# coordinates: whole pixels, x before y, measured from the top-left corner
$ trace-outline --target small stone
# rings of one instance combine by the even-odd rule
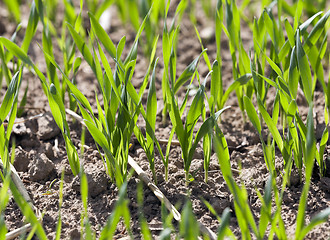
[[[28,156],[27,152],[25,152],[19,145],[15,150],[15,157],[14,166],[16,170],[20,172],[24,172],[28,171],[28,167],[30,160]]]
[[[141,153],[145,153],[144,152],[143,148],[138,148],[136,149],[136,153],[139,157]]]
[[[215,35],[215,31],[214,27],[208,27],[204,28],[200,33],[200,36],[203,42],[207,42],[212,40],[213,38],[214,40]]]
[[[38,181],[46,179],[48,179],[50,174],[52,173],[55,168],[54,163],[48,159],[48,157],[43,153],[40,155],[35,155],[34,159],[30,163],[28,167],[29,167],[29,171],[30,179],[33,181]]]
[[[38,118],[38,135],[39,139],[43,140],[47,140],[53,138],[59,134],[60,132],[60,130],[57,125],[51,113],[50,112],[46,112],[42,117]]]
[[[140,165],[143,171],[147,171],[149,168],[149,164],[147,163],[142,162]]]
[[[145,152],[142,152],[139,156],[139,161],[144,161],[148,160],[147,156]]]

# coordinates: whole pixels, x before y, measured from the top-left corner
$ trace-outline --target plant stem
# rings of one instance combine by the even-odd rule
[[[190,185],[189,184],[189,171],[185,171],[185,174],[186,186]]]
[[[153,167],[152,172],[154,181],[156,185],[158,184],[156,175],[155,170]]]
[[[165,180],[167,183],[168,179],[168,166],[165,166]]]
[[[205,173],[204,178],[205,183],[209,182],[208,181],[208,171],[205,170],[204,173]]]

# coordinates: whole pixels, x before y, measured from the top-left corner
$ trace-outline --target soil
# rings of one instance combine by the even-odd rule
[[[43,225],[49,239],[54,239],[59,209],[59,189],[61,173],[64,169],[63,205],[61,210],[62,222],[62,230],[61,239],[80,239],[80,223],[82,207],[79,178],[72,175],[67,157],[63,138],[50,113],[47,99],[43,94],[39,80],[26,70],[24,73],[20,100],[28,83],[28,99],[23,117],[18,118],[13,130],[13,136],[16,140],[15,159],[14,165],[37,208],[44,212]],[[181,211],[183,205],[188,198],[192,201],[193,210],[198,220],[216,233],[219,223],[217,219],[201,200],[206,199],[220,216],[225,208],[230,208],[231,214],[230,227],[236,236],[240,238],[240,232],[234,212],[233,200],[220,171],[217,156],[213,154],[210,162],[208,183],[204,183],[203,152],[200,145],[197,149],[189,171],[195,179],[187,186],[184,178],[183,163],[179,147],[173,146],[170,153],[168,182],[164,181],[164,167],[158,155],[156,159],[156,169],[158,186],[168,199]],[[235,175],[235,180],[245,185],[248,193],[250,206],[257,220],[259,216],[261,203],[257,196],[257,190],[262,192],[269,175],[264,159],[258,134],[250,123],[245,123],[237,102],[236,95],[232,93],[226,105],[232,106],[222,114],[220,127],[224,133],[230,149],[231,164]],[[87,133],[86,144],[90,147],[84,151],[82,160],[89,184],[88,216],[97,238],[113,210],[118,196],[118,189],[108,178],[93,139]],[[201,53],[201,47],[188,16],[184,15],[181,26],[178,44],[177,72],[181,73],[188,64]],[[311,183],[306,212],[306,222],[323,209],[330,207],[330,163],[326,175],[322,179],[315,172]],[[291,179],[291,186],[286,188],[282,208],[282,216],[289,236],[294,238],[296,217],[303,185],[298,179],[298,174],[294,170]],[[158,237],[162,229],[161,204],[149,188],[144,186],[144,197],[143,212],[154,238]],[[128,182],[127,195],[131,217],[131,226],[136,239],[140,238],[139,214],[136,193],[137,186],[141,180],[134,174]],[[96,109],[94,90],[98,88],[96,80],[87,64],[83,63],[77,75],[77,85]],[[214,24],[197,8],[197,28],[205,34],[204,45],[207,49],[211,61],[216,58],[216,47],[214,38],[206,32]],[[129,26],[123,27],[113,8],[109,35],[116,44],[122,36],[126,35],[128,47],[134,40],[135,34]],[[7,228],[11,231],[23,225],[23,217],[12,197],[5,211],[5,220]],[[223,81],[226,89],[233,80],[230,55],[227,38],[223,35],[221,46],[223,61]],[[0,2],[0,35],[10,37],[16,26],[10,19],[4,5]],[[133,80],[134,86],[139,87],[143,79],[148,62],[140,48]],[[38,28],[37,34],[31,45],[29,52],[33,60],[42,70],[45,66],[43,56],[36,43],[41,41],[41,28]],[[152,175],[146,155],[139,145],[135,144],[132,148],[130,154],[147,173],[151,179]],[[330,239],[330,220],[314,228],[305,239]],[[160,42],[156,53],[160,58],[156,87],[159,113],[162,108],[161,77],[162,77],[161,47]],[[322,98],[324,98],[320,88],[315,91],[317,124],[324,126]],[[68,117],[72,140],[79,150],[81,125]],[[156,137],[163,139],[167,139],[171,130],[171,123],[164,127],[158,113],[156,127]],[[252,47],[251,31],[243,24],[241,33],[245,49]],[[116,239],[125,237],[128,233],[121,222],[116,229]],[[283,170],[282,156],[276,150],[276,167],[279,173]],[[205,63],[202,59],[198,69],[202,78],[209,72]],[[300,113],[307,113],[307,105],[302,99],[298,101]],[[23,20],[23,28],[18,35],[18,41],[21,41],[26,27]],[[330,145],[325,151],[325,158],[330,160]],[[61,59],[61,53],[55,51],[55,56]],[[183,98],[185,92],[180,92],[178,98]],[[143,121],[139,120],[138,125],[143,128]],[[24,4],[21,8],[28,9],[28,4]],[[3,86],[1,96],[7,89]],[[172,16],[174,11],[173,5],[170,11]],[[22,15],[26,21],[28,16]],[[31,120],[31,116],[39,115]]]

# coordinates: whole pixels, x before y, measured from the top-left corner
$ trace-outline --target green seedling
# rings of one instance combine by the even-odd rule
[[[172,97],[167,104],[170,108],[169,113],[173,126],[173,128],[179,140],[182,151],[182,157],[184,162],[184,166],[186,181],[189,181],[189,172],[190,166],[194,153],[199,141],[207,134],[213,131],[213,127],[214,127],[218,118],[225,109],[219,111],[213,115],[203,122],[195,136],[195,138],[193,141],[193,134],[194,128],[198,120],[202,114],[205,110],[204,101],[205,90],[205,86],[206,80],[200,86],[193,100],[187,115],[184,127],[181,118],[182,114],[186,104],[186,102],[184,102],[180,109],[174,95],[174,91],[169,88],[167,90],[167,95]],[[185,99],[187,98],[189,91],[188,89]]]
[[[79,172],[79,161],[77,152],[71,140],[69,128],[66,119],[65,110],[64,105],[62,101],[54,84],[48,82],[46,78],[26,54],[25,52],[21,50],[18,46],[6,38],[0,37],[0,41],[2,44],[25,64],[32,68],[41,81],[42,87],[48,99],[52,113],[57,124],[62,132],[66,145],[67,152],[70,165],[73,173],[76,174]],[[45,53],[45,54],[55,67],[59,67],[51,57]]]
[[[168,180],[168,161],[171,142],[175,133],[180,142],[186,180],[191,181],[194,174],[188,173],[195,149],[203,138],[205,181],[208,177],[208,167],[213,147],[217,154],[222,173],[234,200],[234,211],[238,221],[242,239],[287,239],[286,227],[281,215],[283,197],[290,178],[291,168],[296,167],[305,180],[299,204],[296,226],[295,239],[303,239],[316,225],[327,221],[330,213],[329,207],[316,215],[308,223],[304,223],[308,194],[315,160],[321,177],[326,173],[324,155],[329,137],[330,87],[326,78],[324,66],[329,65],[328,36],[330,11],[323,13],[317,9],[325,9],[325,1],[312,2],[299,0],[292,4],[285,1],[261,1],[263,12],[251,22],[244,14],[247,8],[253,12],[251,0],[245,0],[238,6],[235,1],[217,1],[213,14],[209,0],[199,2],[207,15],[214,16],[216,52],[216,58],[212,65],[196,28],[196,34],[201,44],[202,52],[181,74],[177,74],[177,48],[180,31],[180,23],[186,9],[190,9],[191,22],[196,23],[196,18],[192,14],[196,9],[197,1],[179,1],[172,22],[168,26],[170,1],[130,0],[120,1],[108,0],[104,1],[86,0],[91,26],[88,40],[83,25],[83,0],[77,10],[71,1],[63,0],[64,19],[58,36],[55,8],[60,1],[36,0],[31,3],[28,24],[20,47],[16,35],[22,26],[18,25],[10,40],[0,37],[0,87],[5,78],[7,91],[2,100],[0,110],[0,157],[5,169],[0,172],[2,183],[0,191],[0,239],[4,239],[8,231],[5,225],[3,213],[9,201],[8,188],[12,192],[14,199],[28,222],[32,224],[32,231],[26,236],[29,240],[36,232],[38,239],[47,239],[46,234],[28,202],[22,197],[11,180],[8,166],[14,159],[15,145],[13,141],[10,157],[9,141],[15,117],[23,113],[28,94],[28,86],[19,105],[18,93],[23,77],[23,65],[38,76],[55,120],[62,132],[71,168],[74,174],[80,174],[83,209],[81,213],[81,238],[96,239],[87,215],[88,193],[87,180],[79,161],[78,154],[72,142],[65,112],[67,101],[71,109],[77,111],[78,107],[86,125],[96,142],[109,174],[120,188],[119,199],[106,225],[101,232],[100,239],[113,239],[118,222],[122,219],[131,238],[130,216],[126,194],[127,188],[127,158],[131,135],[135,135],[147,155],[155,183],[155,146],[158,151],[165,167],[165,179]],[[231,170],[229,150],[223,134],[217,124],[232,91],[236,92],[238,104],[244,116],[245,112],[259,134],[264,154],[265,163],[270,172],[263,193],[256,191],[261,204],[259,219],[255,218],[250,207],[245,187],[236,183]],[[162,80],[163,99],[164,103],[163,118],[165,124],[168,112],[173,124],[168,143],[165,158],[155,135],[157,103],[155,82],[160,66],[156,57],[160,19],[164,20],[162,47],[164,70]],[[130,23],[137,33],[127,57],[123,58],[124,49],[127,44],[125,36],[115,45],[99,23],[100,15],[112,4],[116,5],[124,23]],[[159,239],[171,239],[175,234],[177,238],[195,239],[199,237],[198,224],[188,201],[182,213],[182,220],[177,233],[172,224],[173,216],[169,215],[162,209],[163,230]],[[83,60],[89,64],[98,82],[96,94],[96,112],[76,86],[76,77]],[[316,142],[313,119],[315,91],[319,83],[324,95],[324,119],[325,125],[320,142]],[[223,88],[221,39],[223,31],[228,38],[233,67],[233,81],[225,92]],[[36,33],[39,20],[43,28],[41,45],[46,61],[46,77],[27,55]],[[150,63],[141,87],[137,92],[132,83],[140,44],[148,55]],[[230,214],[227,208],[219,218],[218,239],[236,239],[229,227]],[[253,34],[253,50],[245,51],[240,33],[240,24],[242,20],[246,22]],[[202,55],[210,72],[210,93],[205,88],[206,80],[201,84],[197,66]],[[3,1],[18,24],[22,16],[16,0],[10,1]],[[297,99],[300,88],[309,106],[309,112],[305,123]],[[275,171],[275,148],[280,149],[284,162],[283,171]],[[140,215],[142,234],[145,239],[151,239],[152,235],[144,218]],[[186,111],[192,84],[195,78],[198,82],[197,90],[193,98],[190,110]],[[56,42],[63,53],[62,67],[55,60],[54,51]],[[187,82],[189,86],[182,104],[178,104],[177,95]],[[140,113],[145,121],[146,131],[144,136],[136,123]],[[55,239],[61,239],[61,214],[60,209]],[[268,107],[269,91],[273,87],[275,91],[274,101]],[[63,178],[61,174],[59,210],[62,204]],[[149,84],[148,96],[145,108],[141,102]],[[281,189],[277,187],[276,178],[279,173],[282,177]],[[205,101],[209,105],[210,117],[206,117]],[[201,119],[201,126],[194,136],[193,131]],[[142,193],[139,189],[138,202],[142,203]],[[76,57],[76,47],[83,57]],[[206,203],[211,212],[215,211]]]
[[[11,0],[4,0],[4,2],[6,6],[7,7],[9,12],[14,19],[16,23],[20,23],[21,19],[20,4],[21,3],[17,0],[9,1]]]
[[[2,173],[2,171],[0,171],[0,175],[2,184],[2,186],[0,189],[0,235],[1,237],[6,235],[8,231],[5,221],[4,212],[8,203],[10,198],[9,192],[10,183],[11,181],[10,174],[8,174],[4,176]]]
[[[182,219],[180,225],[180,234],[181,238],[185,239],[190,240],[196,239],[197,240],[200,233],[199,232],[199,226],[195,216],[194,215],[192,209],[192,205],[190,201],[187,201],[184,206],[182,212]]]
[[[181,1],[178,5],[175,12],[175,16],[172,21],[169,27],[166,24],[169,7],[169,1],[167,2],[165,11],[162,44],[162,51],[163,55],[164,67],[162,85],[164,106],[163,113],[163,124],[166,125],[167,123],[166,117],[168,109],[167,108],[167,101],[166,99],[170,97],[166,95],[166,90],[169,81],[171,83],[171,87],[175,89],[175,94],[179,90],[182,85],[193,77],[195,71],[198,65],[199,60],[201,56],[198,57],[190,63],[179,77],[178,79],[176,78],[177,52],[178,36],[180,28],[180,24],[183,12],[186,7],[186,1]],[[175,24],[177,21],[177,25]]]
[[[59,179],[54,179],[50,184],[47,191],[41,195],[53,195],[54,193],[54,191],[52,189],[53,184]]]
[[[56,229],[56,233],[55,240],[59,240],[61,236],[62,222],[61,210],[63,202],[63,190],[64,174],[64,170],[62,170],[60,183],[59,190],[59,202],[58,219]]]
[[[14,122],[16,118],[17,111],[18,105],[18,94],[20,87],[22,79],[22,73],[23,69],[21,68],[13,77],[9,85],[1,105],[0,110],[0,157],[3,164],[5,168],[9,167],[10,160],[9,155],[10,150],[9,147],[10,138]],[[8,115],[8,122],[6,128],[3,124],[7,117]]]
[[[86,3],[89,12],[90,12],[99,20],[101,16],[104,12],[105,11],[116,1],[112,0],[106,0],[102,1],[96,0],[87,0]]]
[[[74,30],[72,26],[68,25],[69,30],[79,50],[92,69],[98,81],[102,96],[106,103],[103,110],[96,96],[98,114],[98,118],[96,118],[86,98],[76,89],[74,90],[69,86],[78,103],[86,125],[95,140],[105,153],[105,161],[108,174],[120,186],[124,181],[126,177],[128,151],[131,137],[134,132],[147,154],[155,178],[154,164],[153,166],[154,157],[153,142],[155,141],[158,149],[160,149],[159,143],[155,140],[154,135],[155,121],[154,116],[155,106],[152,100],[155,99],[155,90],[153,86],[155,80],[154,69],[149,92],[149,99],[147,109],[147,114],[141,105],[142,94],[146,86],[149,75],[151,70],[156,64],[153,59],[148,69],[143,86],[143,90],[138,95],[131,82],[136,62],[138,41],[143,30],[146,18],[140,28],[136,38],[128,55],[124,61],[121,60],[121,55],[125,45],[126,40],[124,36],[116,47],[93,15],[89,13],[92,25],[93,32],[98,39],[97,46],[98,53],[100,54],[100,61],[96,54],[96,50],[93,47],[93,55],[87,47],[81,36]],[[143,137],[140,130],[136,125],[137,117],[141,113],[147,124],[147,142]],[[113,72],[99,42],[101,42],[110,55],[116,63],[115,71]],[[101,62],[105,70],[105,75],[102,74]],[[152,59],[154,58],[155,50],[153,50]]]
[[[0,202],[0,238],[6,238],[7,229],[4,223],[3,213],[9,200],[8,190],[10,189],[13,196],[24,216],[26,216],[27,221],[31,223],[32,229],[31,234],[36,233],[40,239],[47,239],[44,231],[40,223],[34,213],[30,205],[17,189],[11,178],[11,164],[15,157],[15,142],[13,138],[12,142],[13,142],[11,149],[13,154],[10,157],[10,152],[9,143],[14,122],[16,118],[18,107],[18,95],[22,79],[23,66],[21,67],[18,72],[15,73],[2,100],[0,111],[0,156],[1,166],[0,175],[2,184]],[[5,124],[4,124],[6,120],[9,121]]]
[[[307,118],[307,131],[306,140],[304,148],[304,162],[306,167],[305,176],[305,182],[302,193],[300,199],[297,218],[296,223],[296,236],[295,234],[296,239],[303,239],[308,232],[316,225],[326,221],[330,215],[330,207],[324,210],[312,218],[309,224],[305,225],[305,215],[307,200],[313,169],[315,158],[316,144],[314,132],[313,109],[312,103],[309,108],[309,112]]]
[[[143,214],[143,201],[144,203],[143,196],[143,183],[141,182],[139,182],[137,188],[137,198],[139,213],[139,220],[141,227],[141,232],[144,240],[150,240],[152,239],[152,235],[148,227],[148,223]]]
[[[117,225],[119,222],[122,217],[127,230],[130,235],[131,238],[133,238],[130,228],[130,215],[128,205],[128,199],[126,198],[127,188],[127,182],[124,182],[120,188],[117,201],[115,207],[107,221],[107,222],[100,235],[100,240],[111,239],[114,237],[114,234],[116,230]]]
[[[247,202],[247,193],[244,187],[240,188],[234,180],[230,164],[230,159],[229,152],[226,141],[223,134],[220,129],[216,125],[216,130],[214,138],[214,144],[215,150],[217,154],[221,170],[224,178],[227,184],[230,191],[234,196],[235,211],[240,228],[242,233],[242,237],[245,239],[250,239],[250,228],[257,238],[258,239],[262,239],[258,230],[257,225],[253,216],[250,208]]]
[[[267,125],[283,155],[285,164],[290,160],[293,151],[294,162],[299,171],[302,180],[303,154],[302,148],[306,141],[306,127],[301,120],[295,99],[297,95],[298,87],[299,82],[309,105],[312,103],[316,81],[312,76],[310,66],[317,75],[325,93],[327,93],[327,87],[324,81],[324,77],[323,70],[321,70],[320,63],[324,55],[324,49],[325,45],[324,38],[321,42],[320,51],[315,47],[310,47],[309,40],[315,44],[322,33],[321,29],[324,25],[328,18],[330,13],[329,12],[319,19],[310,33],[305,32],[307,28],[321,13],[316,14],[300,25],[295,25],[294,28],[285,19],[284,23],[288,36],[288,40],[284,41],[283,33],[274,31],[270,28],[266,28],[272,40],[272,44],[274,50],[270,57],[266,56],[263,49],[260,45],[261,38],[256,38],[255,43],[258,47],[255,58],[251,62],[251,68],[254,81],[254,86],[257,97],[260,114]],[[276,87],[277,93],[274,103],[272,119],[265,110],[265,94],[268,90],[268,86]],[[319,149],[315,151],[315,156],[320,167],[320,174],[324,173],[324,163],[323,156],[325,143],[328,138],[328,129],[326,127],[323,133]],[[271,79],[264,77],[258,56],[262,56],[268,62],[272,69]],[[264,13],[263,15],[268,23],[267,26],[277,26],[270,12]],[[254,124],[260,136],[261,132],[256,125],[258,118],[251,116],[252,111],[249,111],[251,120]],[[279,115],[281,122],[283,131],[282,138],[277,129]],[[260,22],[255,22],[254,32],[258,34]],[[306,37],[303,45],[301,41],[301,34]],[[325,94],[326,104],[329,97]],[[327,110],[327,106],[324,115],[328,115]],[[300,15],[298,8],[296,15]],[[283,71],[279,62],[282,62]],[[325,120],[326,124],[328,121],[326,116]],[[259,68],[257,73],[256,64]],[[289,55],[285,59],[285,54]],[[243,100],[247,103],[247,99]],[[251,108],[252,104],[248,104]],[[294,33],[293,29],[297,31]]]

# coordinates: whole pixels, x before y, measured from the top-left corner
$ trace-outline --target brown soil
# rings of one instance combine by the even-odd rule
[[[63,222],[61,239],[80,239],[80,224],[82,205],[79,189],[79,179],[72,175],[67,158],[63,139],[49,111],[48,102],[42,91],[39,81],[31,73],[25,72],[21,96],[29,81],[28,103],[22,120],[41,113],[41,117],[15,125],[13,135],[16,139],[16,158],[14,164],[37,208],[44,212],[43,225],[50,240],[54,238],[58,215],[59,193],[59,181],[63,168],[65,171],[63,201],[61,212]],[[204,204],[201,199],[208,201],[220,216],[226,207],[230,207],[232,215],[229,225],[237,237],[241,235],[234,212],[233,199],[222,177],[217,157],[213,155],[211,159],[208,184],[204,182],[203,156],[202,147],[197,148],[190,170],[195,179],[187,188],[184,178],[183,164],[179,147],[172,147],[169,164],[169,182],[164,182],[164,167],[158,155],[156,161],[156,167],[158,186],[168,199],[181,210],[183,204],[187,199],[191,199],[194,212],[199,221],[216,233],[219,223]],[[245,184],[249,197],[249,203],[257,220],[261,204],[256,193],[256,189],[262,192],[269,175],[264,160],[259,138],[251,124],[244,122],[235,94],[232,94],[226,104],[231,106],[222,116],[221,128],[225,135],[230,148],[232,168],[241,171],[235,175],[237,181]],[[82,159],[89,183],[89,191],[88,216],[97,237],[112,211],[117,198],[118,190],[114,184],[110,183],[92,138],[87,135],[86,144],[91,147],[86,150]],[[185,15],[182,23],[178,48],[178,74],[182,71],[202,50],[188,17]],[[321,178],[314,174],[309,193],[306,215],[307,222],[317,213],[330,206],[330,175],[328,170],[327,177]],[[287,187],[282,206],[282,216],[289,236],[294,237],[296,216],[303,184],[298,181],[298,175],[293,173],[291,186]],[[161,203],[145,185],[143,211],[154,237],[158,236],[162,228],[161,221]],[[95,108],[94,90],[97,84],[87,64],[83,64],[78,74],[78,87],[87,97]],[[127,194],[132,220],[132,228],[136,238],[140,238],[136,194],[137,184],[141,181],[134,175],[128,182]],[[5,211],[5,221],[9,232],[23,225],[23,216],[12,198]],[[123,28],[115,14],[111,22],[110,36],[116,44],[124,34],[127,38],[127,45],[130,46],[135,36],[129,27]],[[227,39],[223,37],[222,45],[223,67],[223,77],[225,88],[233,81],[230,56]],[[0,35],[10,37],[16,25],[9,21],[8,14],[0,2]],[[141,84],[148,62],[140,50],[132,84],[137,87]],[[330,220],[308,233],[307,239],[330,239]],[[141,147],[136,144],[130,154],[151,177],[148,160]],[[36,43],[41,41],[41,34],[39,29],[29,51],[33,59],[41,68],[45,66],[43,57]],[[164,127],[161,122],[161,114],[157,117],[156,136],[166,140],[171,130],[171,124]],[[72,139],[77,148],[80,141],[81,127],[77,122],[69,121]],[[320,124],[324,123],[321,101],[323,93],[317,90],[316,95],[317,114]],[[162,72],[162,63],[160,62],[157,77],[159,112],[162,106],[161,80]],[[252,44],[251,34],[247,26],[242,26],[242,37],[247,50]],[[201,13],[197,16],[199,32],[211,26],[211,22]],[[215,41],[211,38],[205,43],[211,60],[215,59],[216,51]],[[117,226],[116,239],[127,235],[123,224]],[[208,71],[203,59],[199,68],[200,76],[205,77]],[[276,151],[277,170],[282,171],[281,155]],[[307,105],[300,104],[300,112],[306,112]],[[23,28],[18,36],[21,40],[25,27],[23,23]],[[325,158],[330,157],[330,148],[327,148]],[[161,60],[161,45],[159,45],[158,54]],[[5,90],[4,86],[0,93],[2,97]],[[143,122],[139,120],[139,125],[143,128]],[[61,52],[55,55],[61,57]],[[23,8],[28,9],[26,3]]]

